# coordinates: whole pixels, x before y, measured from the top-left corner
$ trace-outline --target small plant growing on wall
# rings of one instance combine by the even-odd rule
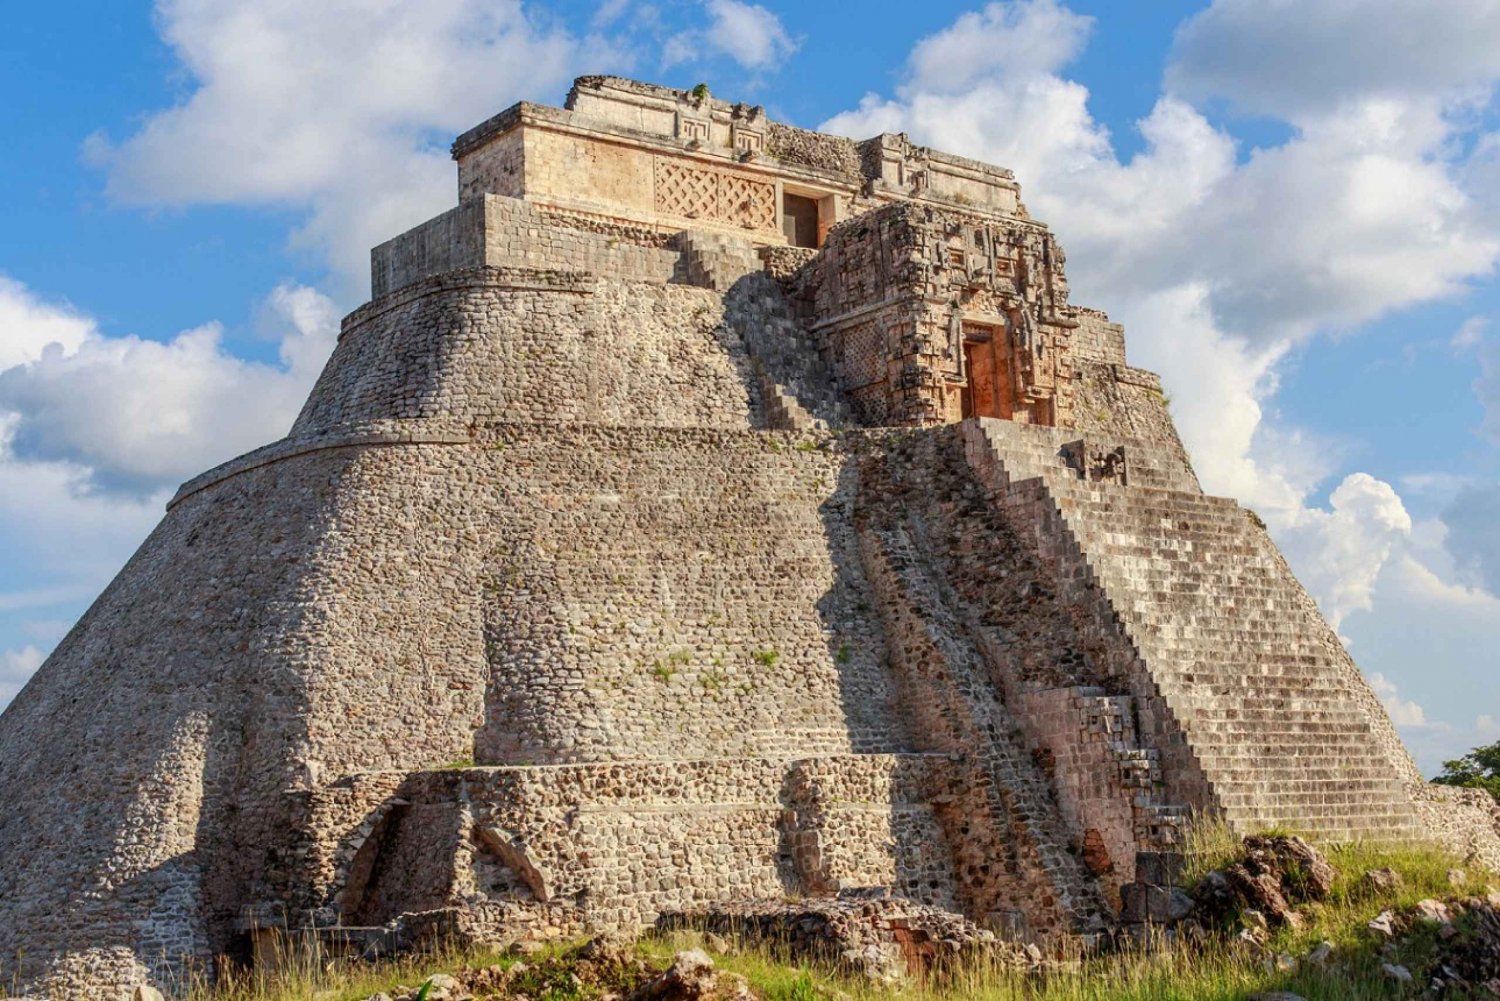
[[[753,654],[753,658],[756,662],[765,667],[771,667],[775,665],[779,659],[779,653],[773,649],[765,649],[763,650],[758,650]]]
[[[695,104],[702,106],[709,98],[709,89],[706,83],[700,82],[691,89],[690,94]]]
[[[662,660],[658,660],[653,663],[652,673],[660,681],[667,683],[675,676],[679,668],[691,662],[692,656],[691,651],[685,650],[677,650]]]

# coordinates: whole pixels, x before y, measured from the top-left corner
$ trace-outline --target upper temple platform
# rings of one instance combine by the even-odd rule
[[[859,142],[771,121],[761,107],[716,100],[703,88],[686,91],[614,77],[592,76],[577,78],[562,109],[521,102],[458,137],[451,148],[458,164],[461,201],[487,193],[520,197],[559,209],[603,214],[663,229],[718,228],[749,237],[754,243],[817,247],[831,226],[875,202],[913,200],[960,206],[988,214],[1025,218],[1017,183],[1009,170],[911,144],[905,135],[885,134]]]
[[[613,77],[591,76],[576,80],[562,109],[520,102],[457,138],[458,206],[372,251],[372,293],[376,300],[436,276],[477,267],[552,269],[616,280],[697,286],[727,292],[740,279],[763,270],[781,282],[787,301],[800,333],[832,371],[827,383],[862,424],[932,424],[979,416],[1072,427],[1080,375],[1074,363],[1091,360],[1124,367],[1123,333],[1102,314],[1069,305],[1063,252],[1045,226],[1028,215],[1011,171],[913,144],[898,133],[857,141],[772,122],[760,107],[715,100],[704,87],[680,90]],[[1109,379],[1152,387],[1154,375],[1124,372]]]

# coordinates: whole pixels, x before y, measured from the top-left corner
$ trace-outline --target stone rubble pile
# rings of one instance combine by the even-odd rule
[[[1295,905],[1329,898],[1337,872],[1316,849],[1299,837],[1256,836],[1245,839],[1243,859],[1206,875],[1192,891],[1193,913],[1200,922],[1218,923],[1252,909],[1272,927],[1297,926],[1302,922]]]
[[[666,915],[658,923],[659,929],[692,928],[734,939],[763,942],[785,951],[791,960],[827,963],[843,971],[877,983],[892,984],[910,976],[925,977],[962,964],[983,962],[1019,970],[1037,969],[1043,964],[1043,955],[1036,945],[1007,942],[955,913],[898,897],[849,895],[788,901],[762,901],[720,906],[697,912]]]

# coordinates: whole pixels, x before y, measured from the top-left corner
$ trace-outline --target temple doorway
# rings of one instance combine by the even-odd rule
[[[976,417],[1010,418],[1010,414],[1004,404],[1001,379],[1003,367],[998,356],[994,327],[964,323],[963,328],[963,342],[966,382],[961,394],[963,418]]]
[[[783,194],[782,215],[782,227],[784,235],[791,246],[807,248],[819,247],[820,231],[819,201],[816,199],[788,192]]]

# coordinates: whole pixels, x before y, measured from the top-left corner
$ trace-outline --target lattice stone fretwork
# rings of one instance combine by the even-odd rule
[[[717,217],[717,177],[715,173],[672,160],[658,158],[655,167],[655,204],[657,212],[668,215],[695,219]]]
[[[778,224],[774,184],[756,179],[693,165],[667,158],[657,158],[655,165],[655,208],[659,214],[684,218],[711,220],[756,230],[776,230]]]
[[[771,230],[777,228],[777,213],[774,184],[735,174],[721,174],[719,186],[720,219],[753,229]]]

